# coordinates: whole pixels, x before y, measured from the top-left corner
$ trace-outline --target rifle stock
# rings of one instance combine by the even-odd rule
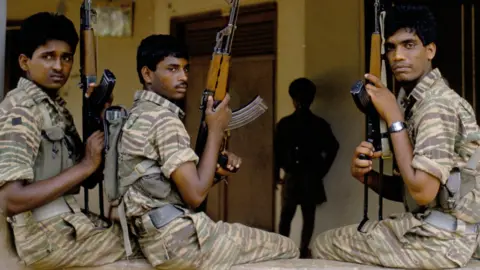
[[[370,58],[369,73],[379,78],[381,77],[381,53],[380,55],[381,49],[381,37],[379,32],[374,32],[371,37],[371,43]]]
[[[84,75],[87,79],[87,83],[91,82],[95,82],[95,78],[97,73],[96,64],[96,56],[95,51],[91,49],[96,47],[95,39],[93,29],[87,29],[83,29],[81,34],[83,42],[81,44],[81,55],[82,53],[81,62],[81,66],[83,67]]]
[[[116,79],[113,73],[106,68],[99,83],[97,79],[97,64],[96,45],[94,31],[91,23],[94,13],[91,0],[84,0],[80,9],[80,17],[81,21],[80,30],[80,86],[82,90],[82,128],[83,126],[82,138],[85,146],[88,138],[97,130],[103,130],[102,111],[111,98]],[[104,217],[103,200],[103,184],[102,186],[104,164],[102,163],[98,169],[82,183],[84,190],[84,200],[85,210],[87,213],[89,209],[88,202],[88,190],[93,188],[99,183],[100,215]],[[93,83],[95,87],[89,87]]]

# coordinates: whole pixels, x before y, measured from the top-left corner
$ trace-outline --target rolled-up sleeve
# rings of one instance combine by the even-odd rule
[[[166,177],[170,178],[171,174],[181,165],[187,162],[193,162],[197,165],[199,158],[191,147],[189,135],[180,119],[173,116],[166,116],[162,121],[161,127],[155,128],[156,132],[155,140],[162,172]]]
[[[33,166],[40,142],[41,134],[37,121],[33,113],[26,108],[20,107],[15,107],[7,113],[0,116],[0,145],[0,187],[4,185],[6,182],[20,180],[32,180],[34,177]]]
[[[429,100],[425,100],[421,106],[415,114],[419,117],[415,122],[415,129],[416,133],[414,155],[412,165],[414,169],[421,170],[434,176],[439,179],[442,184],[445,184],[454,165],[454,153],[455,141],[458,131],[458,125],[459,121],[454,108],[446,99],[434,98]]]

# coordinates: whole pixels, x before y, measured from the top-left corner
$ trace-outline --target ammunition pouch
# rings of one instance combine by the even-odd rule
[[[436,210],[432,210],[423,220],[427,223],[437,228],[445,230],[445,231],[462,233],[461,232],[469,234],[477,233],[479,230],[480,223],[467,223],[447,213],[444,213]]]
[[[447,210],[452,210],[456,207],[456,203],[459,199],[461,195],[460,194],[460,188],[462,180],[461,172],[458,168],[454,168],[449,176],[445,185],[441,185],[438,196],[438,203],[441,208]]]
[[[439,192],[437,196],[437,201],[440,207],[445,210],[449,211],[453,211],[458,208],[459,204],[464,196],[466,195],[476,188],[477,176],[478,173],[476,167],[480,159],[480,148],[478,148],[471,157],[465,167],[460,169],[455,167],[451,172],[445,184],[441,186]]]
[[[155,231],[167,225],[172,221],[177,218],[185,214],[186,211],[171,204],[168,204],[161,207],[156,208],[145,214],[140,217],[136,218],[133,223],[133,231],[138,237],[150,231]]]

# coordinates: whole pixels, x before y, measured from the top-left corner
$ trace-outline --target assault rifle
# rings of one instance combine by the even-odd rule
[[[200,108],[201,114],[201,120],[196,142],[195,149],[196,154],[201,157],[205,147],[208,133],[208,128],[205,121],[205,113],[207,101],[209,96],[213,96],[214,102],[214,107],[222,101],[228,91],[228,78],[230,66],[231,55],[231,51],[239,8],[239,0],[226,0],[231,7],[228,25],[217,33],[216,40],[216,44],[214,48],[207,77],[207,85],[202,95]],[[268,108],[260,96],[257,96],[244,106],[236,110],[232,110],[232,117],[225,132],[224,142],[222,147],[222,151],[228,147],[228,140],[230,131],[244,126],[255,120],[265,112]],[[220,153],[218,163],[223,169],[228,170],[226,167],[228,159],[226,156]],[[206,199],[197,210],[204,211],[206,207]],[[218,183],[222,177],[216,176],[214,184]]]
[[[95,12],[92,8],[92,0],[84,0],[81,6],[80,11],[80,71],[81,79],[80,84],[83,94],[82,112],[83,140],[85,146],[89,136],[97,130],[103,130],[103,123],[101,118],[101,114],[107,102],[110,100],[116,80],[114,75],[110,70],[105,69],[99,84],[97,81],[96,45],[92,21],[95,17]],[[93,189],[98,181],[99,188],[100,215],[104,218],[103,199],[103,188],[102,181],[97,180],[103,178],[103,162],[96,172],[83,182],[82,186],[84,187],[85,211],[88,212],[88,190]],[[88,86],[95,83],[94,88]]]
[[[386,124],[379,116],[367,92],[363,81],[357,81],[353,86],[350,91],[357,108],[366,115],[366,137],[367,141],[373,144],[375,151],[382,151],[382,156],[379,161],[379,186],[378,184],[379,202],[378,217],[381,221],[383,214],[383,195],[382,190],[383,181],[384,159],[392,158]],[[374,16],[375,20],[374,29],[371,38],[369,73],[379,78],[382,78],[382,51],[382,39],[380,31],[380,0],[375,0],[374,7],[375,11]],[[360,231],[365,223],[368,219],[368,173],[364,177],[364,212],[363,219],[356,230]],[[368,160],[370,158],[362,154],[358,158]]]

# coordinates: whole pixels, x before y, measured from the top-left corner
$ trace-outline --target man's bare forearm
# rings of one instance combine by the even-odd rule
[[[404,187],[402,178],[398,176],[383,175],[382,196],[387,199],[398,202],[403,202],[403,191]],[[379,195],[380,174],[376,172],[372,171],[369,177],[369,187]]]
[[[211,131],[209,131],[205,147],[205,150],[200,158],[198,169],[199,184],[197,187],[199,190],[203,200],[206,196],[209,190],[212,185],[215,174],[219,151],[221,144],[223,138],[222,133]]]
[[[426,205],[436,198],[440,184],[439,179],[427,173],[420,170],[416,171],[412,165],[413,159],[413,148],[406,129],[403,130],[390,135],[399,170],[405,185],[411,195],[419,205]],[[402,114],[395,114],[390,118],[386,120],[389,126],[396,121],[404,121]]]
[[[58,198],[78,185],[90,175],[94,170],[94,166],[86,162],[80,162],[80,163],[65,170],[56,176],[30,184],[25,184],[25,181],[16,181],[6,184],[0,191],[0,198],[4,198],[4,202],[7,216],[10,216],[40,207]]]

